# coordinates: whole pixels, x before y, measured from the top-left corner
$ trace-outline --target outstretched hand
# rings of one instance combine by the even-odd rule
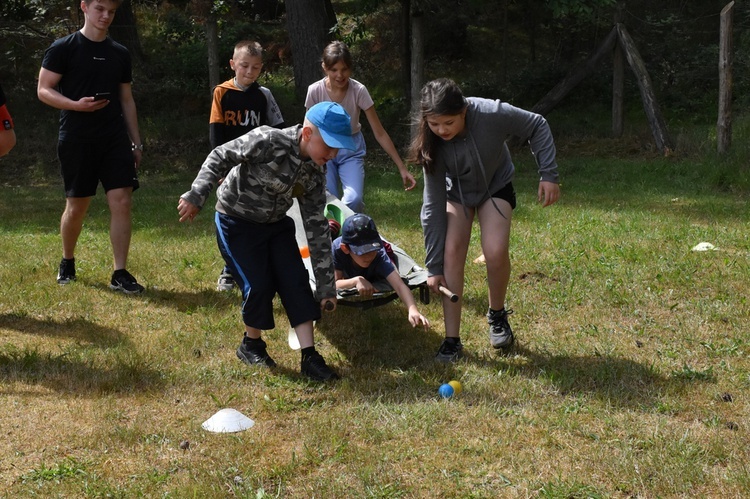
[[[199,213],[200,209],[196,206],[180,197],[177,208],[180,216],[179,221],[183,222],[188,220],[192,222],[195,216]]]
[[[553,204],[558,201],[560,194],[560,188],[558,184],[552,182],[546,181],[540,181],[538,191],[538,201],[543,204],[543,208]]]
[[[405,190],[413,190],[416,185],[416,180],[412,174],[407,170],[401,170],[400,172]]]
[[[413,328],[421,325],[426,332],[429,328],[430,324],[428,319],[421,314],[419,312],[415,307],[410,307],[409,312],[408,319]]]

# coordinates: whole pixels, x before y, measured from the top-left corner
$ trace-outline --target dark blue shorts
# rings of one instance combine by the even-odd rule
[[[273,300],[277,292],[291,324],[295,327],[310,320],[319,320],[321,316],[320,304],[314,297],[309,281],[309,276],[302,259],[295,237],[294,221],[288,216],[277,222],[264,224],[256,223],[217,212],[215,218],[217,233],[217,241],[220,251],[236,282],[241,288],[243,297],[242,316],[245,325],[262,330],[274,329]]]
[[[139,187],[134,157],[130,141],[126,135],[90,143],[84,143],[72,141],[59,141],[57,150],[61,168],[61,174],[63,178],[66,197],[91,197],[95,194],[100,181],[106,193],[112,189],[132,187],[134,191]]]

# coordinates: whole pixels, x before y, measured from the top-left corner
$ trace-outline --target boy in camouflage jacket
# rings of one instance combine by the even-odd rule
[[[245,327],[244,337],[236,354],[246,364],[273,367],[277,365],[268,354],[260,332],[275,328],[272,299],[278,292],[290,322],[299,339],[302,354],[301,373],[315,380],[322,381],[339,378],[314,348],[313,323],[321,317],[321,308],[333,310],[337,304],[328,223],[324,215],[326,200],[325,163],[336,156],[339,148],[354,149],[349,115],[338,103],[324,102],[309,108],[303,124],[281,129],[262,126],[213,150],[207,157],[189,191],[181,196],[178,207],[181,222],[194,219],[221,178],[225,179],[218,188],[215,218],[219,250],[242,290],[243,299],[242,316]],[[294,198],[298,199],[307,237],[316,280],[316,299],[308,283],[308,277],[295,237],[294,221],[286,214]]]

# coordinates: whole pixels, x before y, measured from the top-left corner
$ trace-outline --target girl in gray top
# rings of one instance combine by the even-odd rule
[[[546,207],[556,202],[560,195],[554,144],[549,127],[544,117],[496,100],[464,97],[459,87],[450,79],[438,79],[427,83],[422,89],[418,132],[411,145],[411,161],[423,166],[425,183],[421,218],[424,234],[429,287],[437,293],[442,285],[461,297],[463,293],[464,271],[473,220],[476,214],[481,228],[481,244],[487,267],[489,309],[490,341],[494,348],[509,348],[514,338],[504,305],[510,274],[509,241],[512,211],[515,206],[515,194],[512,183],[514,168],[506,142],[512,135],[529,142],[536,159],[540,175],[538,199]],[[461,317],[461,300],[454,302],[444,296],[443,303],[446,338],[435,357],[442,362],[460,359],[462,347],[459,336]]]

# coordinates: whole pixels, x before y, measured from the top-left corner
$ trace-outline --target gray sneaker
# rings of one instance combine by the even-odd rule
[[[463,348],[462,344],[459,338],[446,338],[441,345],[435,357],[435,361],[446,363],[451,362],[455,362],[463,356],[462,352]]]
[[[493,348],[498,349],[505,349],[511,347],[514,342],[514,335],[506,317],[514,312],[513,311],[504,309],[497,311],[489,309],[487,315],[489,327],[489,332],[490,342]]]
[[[225,269],[220,275],[217,281],[217,288],[216,286],[217,291],[232,291],[235,287],[235,281],[232,275]]]

